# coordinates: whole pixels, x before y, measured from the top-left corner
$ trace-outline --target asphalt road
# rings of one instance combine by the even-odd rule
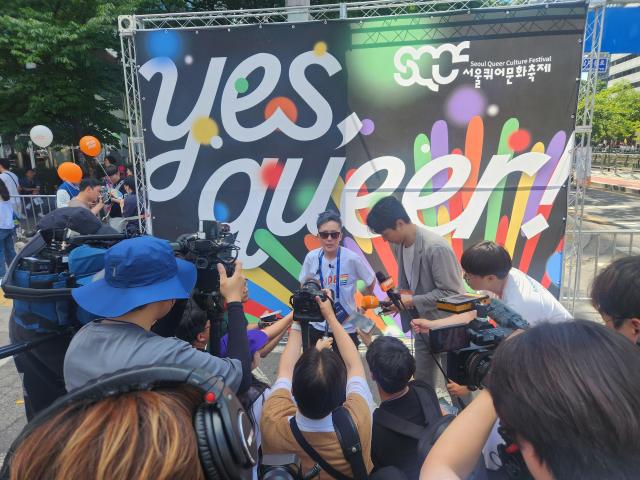
[[[619,228],[640,230],[640,196],[597,190],[589,190],[585,207],[586,220],[584,224],[585,230],[593,231]],[[22,403],[22,392],[20,380],[11,359],[0,359],[0,460],[1,462],[13,440],[25,424],[24,407]],[[10,312],[9,301],[0,302],[0,346],[9,344],[8,331],[8,321]],[[271,356],[266,359],[260,367],[271,380],[275,379],[277,364],[281,348],[277,348]],[[594,257],[594,244],[590,236],[586,236],[583,242],[584,248],[584,260],[590,262]],[[587,302],[578,303],[577,311],[582,317],[597,318]],[[601,246],[614,248],[622,251],[626,246],[623,240],[604,239],[610,243]]]

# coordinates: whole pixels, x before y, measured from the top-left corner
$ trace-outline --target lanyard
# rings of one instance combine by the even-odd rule
[[[341,247],[339,247],[337,257],[336,286],[335,288],[336,300],[339,300],[340,296],[339,286],[340,284],[340,257]],[[319,256],[318,265],[318,274],[320,281],[321,288],[324,288],[323,274],[321,269],[322,265],[322,261],[324,257],[324,251],[322,251]]]

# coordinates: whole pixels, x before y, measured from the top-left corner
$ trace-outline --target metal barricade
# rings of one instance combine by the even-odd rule
[[[40,218],[56,208],[56,195],[19,195],[17,196],[12,196],[11,200],[19,220],[19,225],[17,226],[16,233],[19,239],[24,239],[32,235],[36,230],[36,226]]]
[[[565,264],[564,273],[565,279],[569,281],[576,279],[576,287],[574,293],[571,288],[564,292],[562,300],[567,301],[571,300],[574,294],[576,300],[588,300],[590,288],[594,278],[601,270],[620,257],[632,255],[640,255],[640,230],[614,229],[605,229],[601,230],[582,230],[582,252],[580,264],[575,267]],[[573,241],[570,237],[564,241]]]

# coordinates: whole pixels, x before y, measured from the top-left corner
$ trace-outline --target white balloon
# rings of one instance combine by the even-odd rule
[[[30,131],[30,137],[33,142],[38,146],[43,148],[48,147],[52,143],[53,137],[52,131],[47,127],[43,125],[35,125]]]

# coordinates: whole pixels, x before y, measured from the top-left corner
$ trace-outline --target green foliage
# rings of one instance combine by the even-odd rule
[[[634,90],[628,82],[620,82],[610,87],[599,90],[596,95],[593,121],[592,144],[596,145],[606,141],[610,144],[626,141],[633,142],[636,132],[640,131],[640,92]],[[584,109],[584,101],[579,106],[579,112]]]
[[[124,89],[122,68],[120,62],[120,42],[117,30],[117,16],[125,14],[165,13],[244,8],[264,8],[284,5],[283,0],[25,0],[0,0],[0,135],[11,142],[16,134],[27,133],[35,124],[47,125],[54,133],[54,145],[78,143],[80,136],[93,134],[106,143],[116,141],[118,133],[126,131],[125,124],[113,113],[123,109]],[[36,69],[26,69],[28,63],[36,64]]]

